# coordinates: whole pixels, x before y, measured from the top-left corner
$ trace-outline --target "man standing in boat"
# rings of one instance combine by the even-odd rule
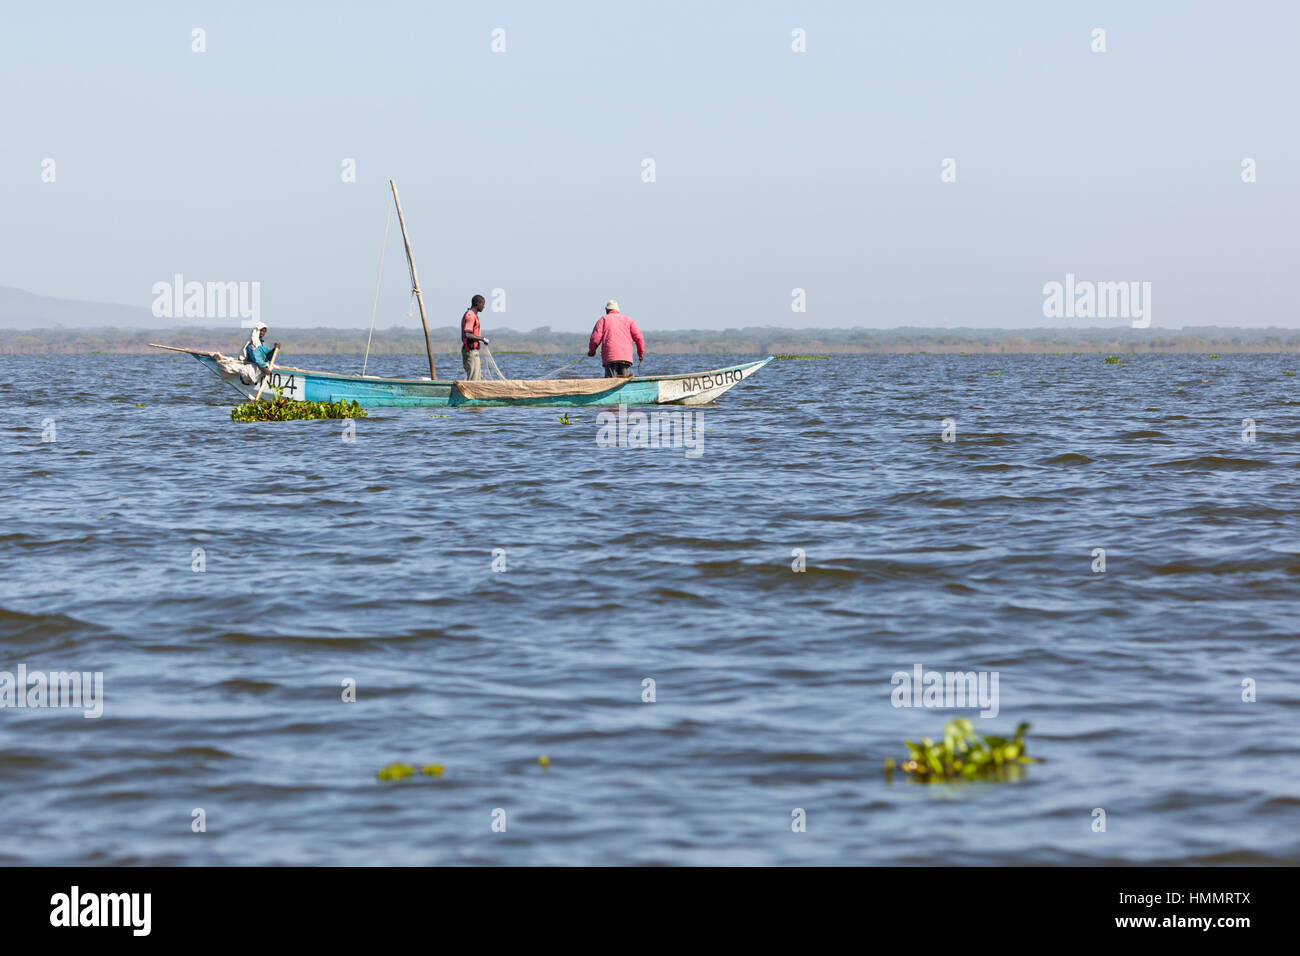
[[[481,336],[479,316],[485,305],[485,298],[481,295],[474,295],[469,309],[465,312],[461,321],[462,345],[462,360],[467,380],[481,380],[482,374],[480,348],[481,344],[487,344],[489,340]]]
[[[619,311],[619,302],[611,299],[606,304],[605,313],[596,323],[589,341],[589,357],[594,356],[598,345],[601,349],[605,378],[631,376],[634,344],[638,362],[643,359],[645,351],[645,340],[635,322]]]

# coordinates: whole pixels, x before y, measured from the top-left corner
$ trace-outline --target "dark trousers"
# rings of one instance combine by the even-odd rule
[[[611,362],[604,365],[604,377],[608,378],[615,377],[625,377],[631,374],[632,362]]]

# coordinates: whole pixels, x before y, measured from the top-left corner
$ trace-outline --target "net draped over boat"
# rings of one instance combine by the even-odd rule
[[[576,378],[508,379],[500,369],[487,345],[483,345],[479,349],[485,377],[477,380],[456,380],[454,386],[466,399],[521,399],[580,394],[584,395],[601,393],[615,387],[623,382],[606,378]],[[562,366],[557,372],[569,366]]]
[[[453,386],[467,399],[520,399],[577,394],[588,395],[597,394],[625,384],[626,379],[601,379],[497,380],[456,381]]]
[[[202,354],[214,360],[223,376],[238,377],[241,382],[246,385],[258,384],[262,378],[262,371],[256,366],[239,358],[228,356],[219,352],[197,352],[193,354]]]

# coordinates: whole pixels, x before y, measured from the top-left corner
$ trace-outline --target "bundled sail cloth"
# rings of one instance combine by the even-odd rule
[[[184,349],[176,349],[180,351],[186,351],[190,354],[206,356],[215,362],[223,379],[228,381],[237,377],[244,385],[256,385],[262,380],[264,372],[255,365],[249,362],[217,352],[208,352]]]
[[[212,356],[217,363],[223,377],[230,376],[238,376],[241,382],[246,385],[258,384],[263,379],[264,371],[253,364],[219,353],[212,353]]]
[[[579,394],[586,395],[597,394],[624,385],[629,379],[584,379],[476,380],[455,381],[454,386],[466,399],[520,399]]]

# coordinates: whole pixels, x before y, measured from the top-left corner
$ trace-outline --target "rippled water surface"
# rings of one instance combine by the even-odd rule
[[[1203,863],[1300,861],[1300,653],[1299,412],[1295,356],[1146,356],[1107,366],[1100,356],[859,356],[773,363],[702,412],[704,450],[598,448],[594,410],[512,409],[375,409],[346,444],[338,422],[234,424],[227,415],[238,396],[187,356],[1,356],[0,669],[103,671],[104,716],[94,721],[73,710],[0,709],[0,862],[34,864]],[[903,738],[938,734],[954,711],[892,706],[892,674],[922,668],[999,673],[999,716],[974,721],[988,734],[1031,721],[1030,751],[1046,759],[1012,783],[930,787],[883,778],[882,760],[903,757]],[[375,772],[393,761],[444,766],[443,775],[380,783]],[[731,365],[734,356],[652,356],[655,372]],[[499,355],[511,374],[535,375],[560,361]],[[371,360],[372,373],[420,374],[414,357]],[[354,372],[360,359],[321,356],[297,364]],[[806,811],[807,832],[791,832],[793,809]],[[1106,810],[1107,832],[1092,832],[1094,807]],[[1243,418],[1257,422],[1257,441],[1242,441]],[[956,442],[942,441],[943,419],[956,420]],[[191,832],[194,809],[203,808],[207,832]],[[506,832],[492,831],[494,809],[505,810]],[[342,701],[344,681],[356,681],[356,703]],[[1255,681],[1257,701],[1242,701],[1244,679]]]

